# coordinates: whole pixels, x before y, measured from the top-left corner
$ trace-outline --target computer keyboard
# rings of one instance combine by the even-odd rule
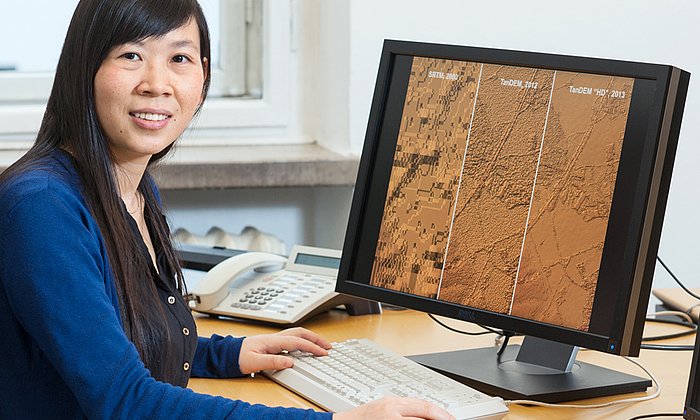
[[[414,397],[430,401],[445,409],[459,419],[499,419],[507,413],[507,408],[501,399],[488,396],[465,385],[446,377],[404,357],[390,351],[367,339],[352,339],[339,343],[335,343],[327,356],[316,357],[311,354],[297,351],[288,353],[288,356],[294,358],[294,367],[285,370],[264,372],[268,377],[329,411],[346,411],[367,402],[387,396]]]

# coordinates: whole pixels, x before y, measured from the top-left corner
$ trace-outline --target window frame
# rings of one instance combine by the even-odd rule
[[[291,60],[291,6],[289,1],[263,0],[262,9],[262,98],[209,97],[196,118],[196,127],[191,132],[214,130],[234,131],[238,129],[287,127],[289,121]],[[26,140],[33,140],[39,129],[46,105],[46,99],[39,100],[38,95],[43,91],[47,98],[53,82],[53,73],[0,73],[0,150],[18,148],[17,143],[26,148]]]

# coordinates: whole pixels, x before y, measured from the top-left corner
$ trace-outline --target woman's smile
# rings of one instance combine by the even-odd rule
[[[130,112],[129,114],[135,124],[139,127],[148,130],[159,130],[167,126],[173,115],[165,111],[151,110],[140,110],[138,111]]]

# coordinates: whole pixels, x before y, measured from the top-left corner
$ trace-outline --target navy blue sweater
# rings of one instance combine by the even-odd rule
[[[297,409],[273,408],[201,394],[153,379],[143,364],[135,347],[126,336],[120,321],[116,290],[102,236],[80,193],[81,183],[69,156],[59,150],[34,168],[0,185],[0,353],[2,364],[0,379],[0,418],[144,418],[155,419],[188,418],[278,418],[283,419],[330,418],[331,414]],[[193,375],[208,377],[229,377],[241,375],[237,364],[242,339],[215,336],[199,339],[192,365]]]

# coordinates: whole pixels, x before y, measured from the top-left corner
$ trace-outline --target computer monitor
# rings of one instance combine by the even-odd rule
[[[483,391],[507,398],[525,398],[551,402],[646,390],[650,381],[574,360],[578,346],[619,355],[638,355],[688,83],[690,74],[671,66],[527,52],[385,40],[349,218],[336,291],[526,335],[522,346],[509,346],[501,358],[490,348],[417,356],[415,360]]]
[[[683,418],[689,420],[700,420],[700,334],[696,334],[696,340],[692,359],[686,398],[684,410],[683,414]]]

